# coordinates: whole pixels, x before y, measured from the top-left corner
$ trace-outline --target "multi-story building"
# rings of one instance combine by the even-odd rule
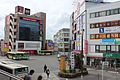
[[[54,43],[55,49],[57,46],[57,49],[54,50],[57,50],[58,49],[58,52],[62,54],[68,55],[70,48],[70,29],[68,28],[64,28],[60,30],[54,35]]]
[[[114,62],[117,61],[119,62],[120,57],[119,52],[119,18],[120,14],[119,5],[120,2],[103,2],[103,0],[78,0],[78,2],[74,2],[75,4],[75,9],[72,15],[74,14],[74,17],[71,17],[71,21],[72,31],[71,30],[72,36],[72,47],[74,55],[76,53],[81,54],[82,50],[83,51],[84,57],[84,64],[88,64],[90,65],[94,64],[95,65],[99,65],[104,59],[108,60],[109,64],[112,65],[113,65]],[[113,7],[110,7],[111,6]]]
[[[37,50],[42,48],[43,49],[45,48],[45,44],[46,32],[46,14],[44,13],[38,13],[31,15],[30,14],[30,9],[22,7],[23,6],[16,6],[15,10],[15,14],[13,14],[11,13],[10,15],[6,16],[5,25],[5,44],[6,42],[9,46],[9,51],[28,51],[33,54],[38,52],[37,51]]]

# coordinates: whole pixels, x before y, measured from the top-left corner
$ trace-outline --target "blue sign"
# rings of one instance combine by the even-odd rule
[[[99,28],[99,33],[104,33],[104,28]]]
[[[54,46],[54,43],[50,42],[49,41],[48,46]]]
[[[102,39],[102,42],[115,42],[115,39]]]

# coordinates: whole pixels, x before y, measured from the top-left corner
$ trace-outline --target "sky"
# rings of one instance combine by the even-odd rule
[[[0,0],[0,39],[3,39],[4,37],[4,32],[5,20],[5,16],[15,12],[15,6],[25,6],[23,7],[31,9],[31,14],[33,14],[39,12],[45,12],[47,17],[46,18],[47,22],[46,23],[46,29],[47,27],[46,31],[47,31],[46,35],[47,39],[52,39],[53,41],[53,35],[55,35],[58,31],[59,30],[63,28],[70,28],[70,16],[73,10],[73,0]],[[109,1],[111,2],[116,1],[120,1],[120,0],[103,0],[105,1]]]

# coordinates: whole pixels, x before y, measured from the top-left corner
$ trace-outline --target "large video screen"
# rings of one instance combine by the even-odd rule
[[[40,21],[36,19],[28,18],[26,18],[20,17],[19,24],[19,40],[30,41],[39,41],[39,28],[40,24],[39,23]]]

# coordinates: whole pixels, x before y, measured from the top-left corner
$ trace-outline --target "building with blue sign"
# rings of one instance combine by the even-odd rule
[[[97,65],[101,62],[104,56],[103,55],[103,54],[110,53],[112,54],[113,53],[119,54],[120,52],[120,17],[120,3],[119,1],[115,2],[104,2],[101,0],[100,2],[98,1],[95,2],[94,0],[88,1],[90,0],[81,0],[84,2],[79,2],[79,1],[74,4],[75,6],[74,12],[73,12],[71,17],[71,21],[72,45],[72,49],[75,50],[82,50],[83,48],[84,60],[84,64],[92,65],[93,63],[95,66],[97,61]],[[114,61],[112,60],[108,60],[108,61],[112,63]],[[83,36],[83,41],[81,41],[82,37],[80,36]],[[84,33],[82,33],[82,30],[84,30]],[[83,46],[80,45],[84,44],[83,45]],[[117,60],[118,58],[118,57],[116,58]],[[115,60],[115,58],[113,59]],[[79,5],[80,4],[82,5]],[[113,7],[110,7],[111,6]]]

